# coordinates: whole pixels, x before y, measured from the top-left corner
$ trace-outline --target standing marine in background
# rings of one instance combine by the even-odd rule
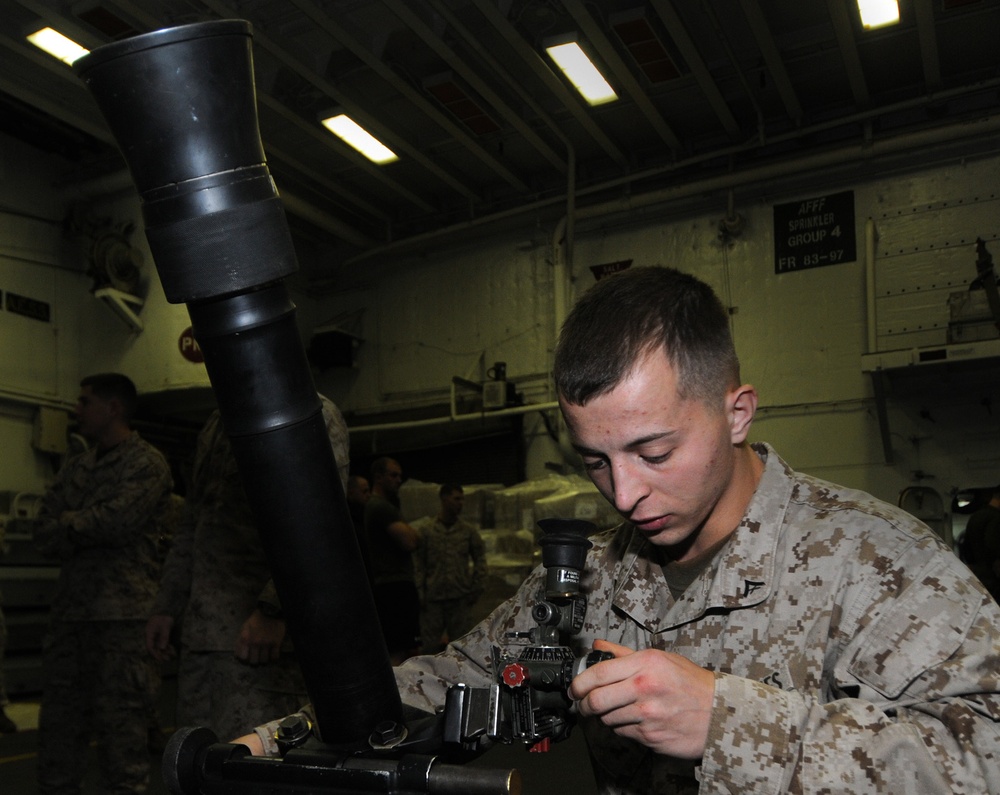
[[[972,571],[996,600],[1000,601],[1000,484],[992,490],[990,501],[979,509],[969,517],[960,547],[962,557]]]
[[[420,544],[420,532],[403,520],[398,494],[402,483],[402,470],[400,464],[392,458],[382,457],[373,462],[371,470],[372,494],[366,505],[364,519],[371,565],[369,572],[373,585],[373,594],[382,631],[392,664],[397,665],[417,652],[419,645],[419,601],[415,581],[412,554]]]
[[[460,485],[444,483],[439,490],[440,510],[437,516],[419,524],[423,542],[414,554],[415,573],[420,600],[421,651],[425,654],[435,654],[444,648],[443,635],[453,641],[467,633],[473,626],[471,609],[483,590],[487,568],[485,546],[477,528],[460,517],[464,504],[464,491]]]
[[[57,589],[51,609],[51,624],[44,664],[44,688],[39,719],[38,783],[40,795],[75,795],[80,792],[89,741],[95,738],[100,769],[99,792],[111,795],[146,792],[149,775],[147,731],[157,672],[144,647],[144,626],[155,595],[159,572],[157,553],[159,518],[166,510],[173,484],[169,467],[162,454],[129,428],[137,400],[135,385],[124,375],[109,373],[83,378],[76,411],[80,433],[94,443],[91,449],[66,461],[42,501],[34,536],[40,552],[62,562]]]
[[[192,478],[184,513],[175,533],[154,605],[147,615],[146,644],[149,653],[160,662],[176,654],[171,637],[178,623],[181,627],[177,714],[178,725],[210,727],[221,739],[235,736],[247,724],[297,707],[306,696],[305,684],[286,635],[285,623],[261,540],[219,413],[215,410],[198,436]],[[338,466],[342,487],[346,487],[349,451],[347,427],[339,410],[331,401],[320,395],[328,437]]]

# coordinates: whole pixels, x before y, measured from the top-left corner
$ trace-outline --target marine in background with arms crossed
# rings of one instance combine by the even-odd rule
[[[67,460],[43,498],[34,533],[36,545],[43,554],[62,561],[57,591],[52,604],[50,642],[45,652],[44,689],[39,720],[38,785],[42,795],[75,795],[80,792],[90,737],[95,738],[100,772],[98,791],[112,795],[146,792],[149,774],[147,731],[158,674],[144,648],[143,629],[155,594],[159,571],[159,520],[167,510],[173,482],[165,457],[129,427],[136,405],[136,387],[125,375],[110,373],[83,378],[76,410],[80,433],[95,444],[91,449]]]
[[[707,284],[670,268],[636,268],[599,282],[580,299],[565,322],[555,356],[554,376],[569,434],[591,480],[626,520],[620,527],[594,536],[582,585],[590,603],[579,641],[615,655],[577,674],[570,687],[590,749],[602,794],[689,793],[997,793],[1000,784],[1000,608],[963,564],[924,524],[887,502],[793,471],[769,445],[747,442],[758,399],[755,389],[741,380],[726,310]],[[442,654],[411,659],[394,671],[405,703],[429,712],[442,703],[449,684],[490,685],[490,647],[505,645],[508,632],[526,632],[546,573],[538,568],[508,602]],[[278,753],[271,723],[240,739],[256,753]]]

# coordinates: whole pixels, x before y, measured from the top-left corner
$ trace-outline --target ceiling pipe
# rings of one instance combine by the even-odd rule
[[[350,433],[370,432],[436,426],[472,420],[479,420],[520,415],[535,412],[556,410],[560,407],[557,401],[513,407],[509,408],[460,414],[453,412],[448,416],[407,421],[401,421],[358,426],[352,425],[348,426]]]
[[[375,241],[359,232],[351,226],[321,210],[295,194],[280,189],[279,195],[287,212],[311,223],[333,235],[353,245],[364,247],[375,245]]]
[[[596,217],[652,205],[705,192],[724,190],[765,180],[770,181],[787,176],[799,175],[804,171],[816,170],[870,160],[936,145],[955,142],[966,137],[983,137],[1000,133],[1000,115],[994,115],[960,125],[968,135],[954,135],[951,126],[901,134],[890,139],[859,143],[776,163],[769,163],[688,183],[655,190],[635,196],[618,198],[577,209],[577,219]]]

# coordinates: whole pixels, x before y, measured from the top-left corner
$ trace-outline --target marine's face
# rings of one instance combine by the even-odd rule
[[[729,516],[718,517],[720,504],[732,490],[735,454],[730,395],[715,408],[695,399],[682,400],[678,395],[676,373],[662,350],[654,351],[642,358],[628,377],[610,392],[590,400],[584,407],[560,401],[574,447],[581,455],[589,477],[620,514],[657,545],[677,548],[680,560],[697,554],[733,531]]]
[[[382,487],[385,493],[392,496],[397,495],[400,489],[402,481],[402,470],[399,464],[395,462],[390,462],[385,471],[379,478]]]
[[[370,489],[368,481],[363,478],[352,478],[348,481],[347,496],[348,501],[359,503],[366,503],[370,496]]]
[[[447,516],[458,517],[461,513],[464,506],[464,493],[460,491],[455,491],[441,498],[443,513]]]
[[[99,438],[102,434],[113,422],[115,415],[115,401],[105,399],[93,393],[90,385],[81,387],[75,411],[80,433],[85,437],[92,440]]]

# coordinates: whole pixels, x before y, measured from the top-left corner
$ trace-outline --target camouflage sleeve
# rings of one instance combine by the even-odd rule
[[[171,546],[163,567],[158,592],[151,613],[155,615],[169,615],[178,621],[185,609],[191,591],[195,534],[195,519],[194,510],[189,500],[185,500],[178,523],[174,531]]]
[[[67,559],[73,554],[73,547],[68,538],[68,528],[62,525],[59,520],[63,512],[67,510],[68,506],[65,496],[66,483],[73,465],[74,459],[68,459],[58,473],[56,478],[45,492],[33,530],[33,541],[36,547],[43,556],[56,559]]]
[[[505,648],[511,643],[507,636],[512,631],[527,631],[537,626],[531,616],[531,605],[544,582],[544,568],[538,567],[525,581],[515,595],[495,609],[491,614],[460,640],[452,643],[441,654],[412,657],[394,669],[403,703],[409,707],[426,712],[434,712],[436,708],[444,704],[448,688],[454,683],[463,683],[473,687],[485,687],[493,683],[492,650],[494,646]]]
[[[404,707],[423,713],[433,713],[437,706],[443,705],[448,688],[455,683],[463,683],[473,687],[484,687],[492,684],[491,648],[495,645],[503,647],[508,643],[504,635],[514,629],[527,630],[536,625],[531,616],[530,603],[534,601],[533,596],[544,583],[544,571],[540,566],[526,580],[516,595],[503,604],[460,641],[450,644],[446,650],[437,655],[414,657],[393,669]],[[263,743],[267,756],[278,756],[278,748],[273,736],[282,717],[254,728]],[[300,711],[315,725],[314,715],[309,704]]]
[[[133,540],[136,527],[142,526],[153,513],[157,505],[172,488],[172,478],[166,462],[160,456],[146,455],[121,481],[113,497],[79,510],[69,512],[64,520],[69,526],[68,539],[77,547],[109,546],[113,547],[126,545]]]
[[[325,421],[327,432],[338,468],[342,486],[346,492],[349,470],[349,432],[345,421],[340,411],[334,403],[324,396],[320,394],[323,416]]]
[[[870,593],[870,603],[844,607],[857,613],[856,630],[833,664],[833,694],[824,704],[813,697],[726,674],[717,674],[710,734],[701,769],[703,792],[895,793],[1000,792],[1000,663],[996,628],[1000,623],[1000,608],[952,563],[940,556],[929,560],[911,551],[895,564],[908,582],[887,597]]]

